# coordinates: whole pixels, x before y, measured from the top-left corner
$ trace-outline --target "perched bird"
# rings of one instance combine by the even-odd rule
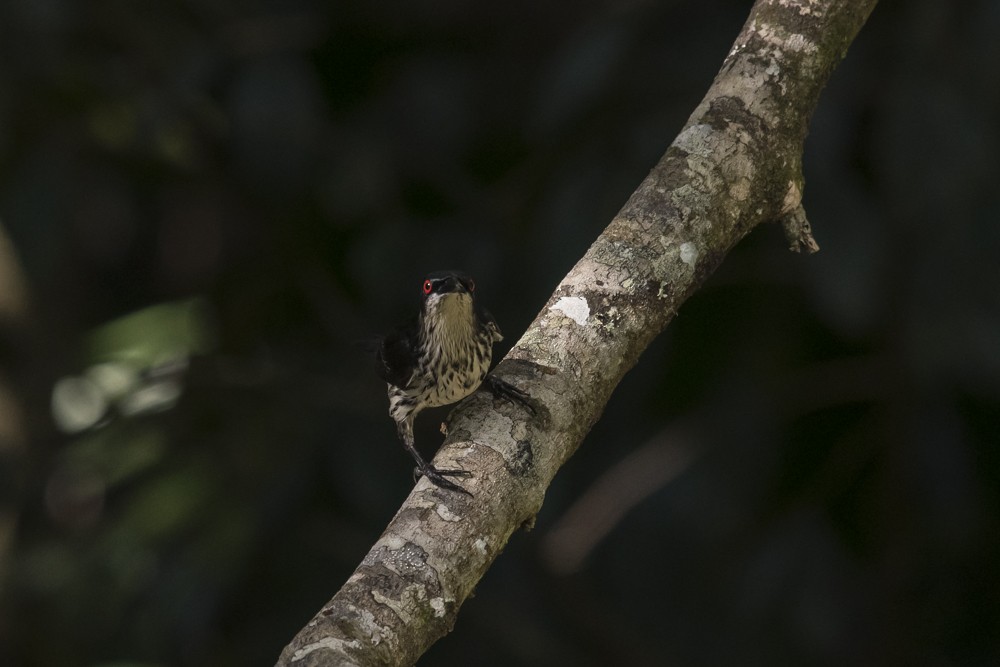
[[[421,306],[417,319],[376,341],[376,372],[388,385],[389,413],[396,424],[399,437],[416,462],[418,472],[440,487],[468,494],[469,492],[446,477],[470,477],[468,471],[438,469],[426,462],[414,446],[413,421],[423,408],[452,404],[470,395],[483,385],[496,395],[519,402],[531,409],[527,394],[506,382],[489,374],[493,344],[502,340],[502,334],[493,317],[476,303],[475,284],[471,276],[459,271],[443,271],[429,274],[421,284]]]

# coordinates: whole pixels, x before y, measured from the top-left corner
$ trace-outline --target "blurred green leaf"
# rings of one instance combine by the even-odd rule
[[[199,298],[186,301],[159,304],[122,317],[98,328],[91,333],[87,342],[88,357],[93,362],[123,361],[142,368],[146,368],[188,357],[193,354],[205,353],[213,347],[215,338],[210,306],[204,299]]]
[[[124,532],[142,541],[155,542],[172,537],[198,523],[198,518],[210,504],[214,479],[204,467],[196,464],[190,464],[184,468],[164,474],[161,478],[151,481],[138,490],[119,526]]]
[[[71,444],[64,452],[63,456],[68,466],[99,471],[109,485],[118,484],[152,467],[162,460],[167,450],[167,442],[165,436],[160,430],[148,428],[137,429],[129,426],[113,427],[96,432]]]

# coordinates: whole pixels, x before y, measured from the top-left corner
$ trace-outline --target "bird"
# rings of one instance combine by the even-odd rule
[[[415,447],[413,426],[416,416],[425,408],[453,404],[472,394],[483,385],[496,396],[522,404],[533,411],[527,393],[505,381],[489,374],[493,345],[504,338],[492,315],[477,304],[474,279],[463,271],[451,270],[428,273],[420,285],[420,309],[416,318],[387,335],[377,337],[375,344],[375,365],[377,375],[387,383],[389,414],[395,423],[398,437],[416,463],[415,473],[424,476],[436,486],[472,496],[471,492],[447,478],[472,476],[467,470],[436,469],[422,457]]]

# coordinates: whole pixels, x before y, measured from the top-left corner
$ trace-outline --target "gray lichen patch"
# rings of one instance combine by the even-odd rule
[[[365,557],[362,564],[383,567],[402,577],[410,577],[416,573],[422,573],[427,566],[428,552],[415,544],[397,535],[390,534],[383,537],[380,545]]]
[[[334,637],[324,637],[317,641],[309,643],[294,651],[291,657],[292,662],[298,662],[304,659],[316,651],[331,651],[337,653],[344,653],[352,649],[357,649],[361,647],[361,643],[356,640],[345,640]]]
[[[558,311],[581,326],[586,326],[590,315],[590,307],[585,298],[577,296],[559,298],[550,308],[550,310]]]

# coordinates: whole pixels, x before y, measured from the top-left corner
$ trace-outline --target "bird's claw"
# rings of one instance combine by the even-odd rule
[[[492,375],[488,375],[485,383],[490,391],[497,397],[506,399],[512,402],[518,403],[526,407],[533,415],[537,413],[530,402],[530,395],[517,387],[503,380]]]
[[[425,477],[434,484],[439,487],[472,496],[472,493],[447,478],[450,477],[458,477],[467,478],[472,476],[471,472],[459,469],[438,469],[427,464],[426,468],[422,468],[418,467],[414,469],[414,475],[417,480],[421,476]]]

